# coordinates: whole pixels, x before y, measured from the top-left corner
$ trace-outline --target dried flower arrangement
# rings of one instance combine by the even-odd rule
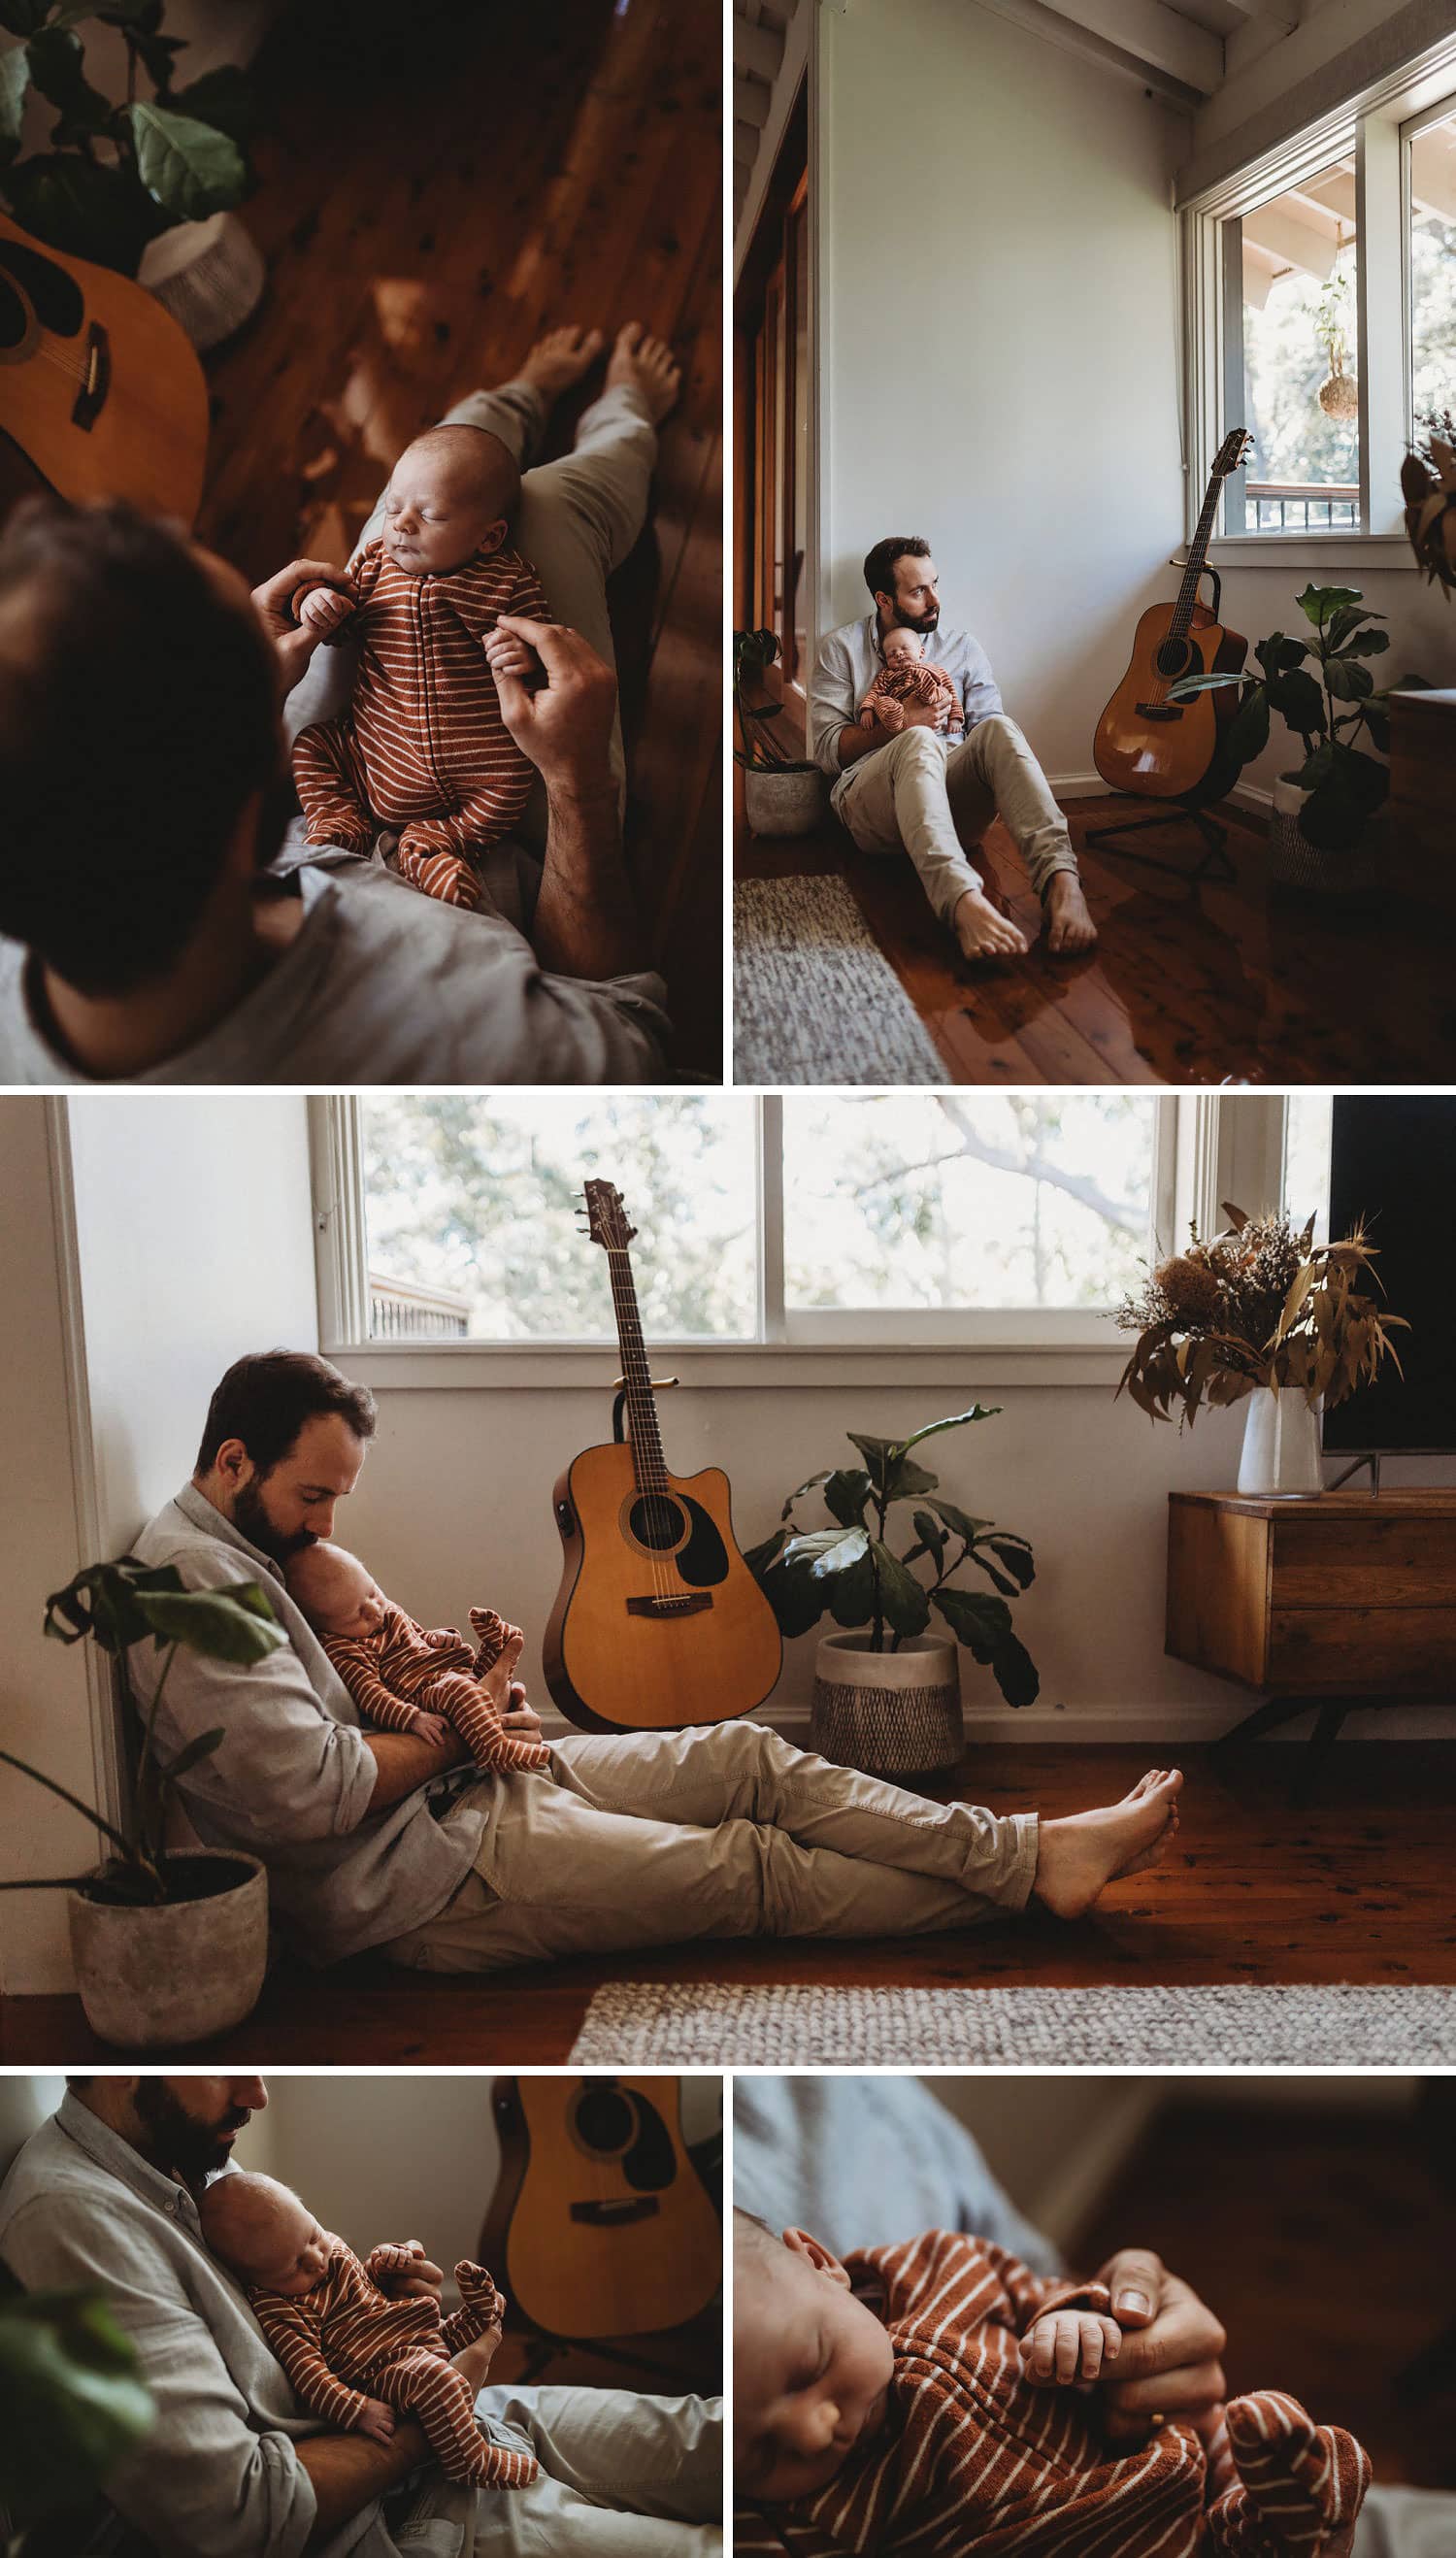
[[[1421,422],[1425,430],[1424,440],[1408,454],[1401,471],[1401,487],[1405,501],[1405,523],[1416,559],[1431,583],[1439,583],[1448,594],[1456,590],[1456,420],[1449,411],[1427,415]]]
[[[1171,1418],[1175,1405],[1190,1426],[1201,1403],[1229,1406],[1259,1385],[1296,1388],[1311,1408],[1322,1398],[1333,1406],[1375,1375],[1386,1355],[1400,1365],[1388,1334],[1405,1320],[1380,1311],[1367,1283],[1380,1286],[1372,1265],[1378,1254],[1360,1225],[1343,1243],[1314,1244],[1312,1219],[1298,1231],[1285,1213],[1254,1216],[1225,1202],[1229,1230],[1205,1242],[1191,1226],[1189,1247],[1162,1263],[1114,1315],[1119,1329],[1139,1335],[1118,1386],[1153,1418]]]

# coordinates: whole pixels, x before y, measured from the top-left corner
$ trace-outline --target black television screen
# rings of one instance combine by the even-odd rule
[[[1332,1106],[1329,1235],[1341,1238],[1360,1217],[1381,1254],[1377,1267],[1388,1311],[1406,1317],[1411,1329],[1394,1335],[1403,1374],[1387,1361],[1378,1378],[1324,1416],[1324,1446],[1333,1453],[1456,1451],[1456,1359],[1451,1354],[1452,1275],[1456,1268],[1456,1097],[1335,1097]]]

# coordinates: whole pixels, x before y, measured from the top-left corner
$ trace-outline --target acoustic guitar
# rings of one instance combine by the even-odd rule
[[[150,293],[116,272],[45,247],[0,213],[0,500],[9,503],[37,479],[74,503],[123,497],[147,513],[166,513],[191,527],[201,503],[210,414],[201,360],[182,330]]]
[[[1248,641],[1219,623],[1217,598],[1212,612],[1199,601],[1199,590],[1223,482],[1241,466],[1253,439],[1240,427],[1227,436],[1216,459],[1177,600],[1149,607],[1139,619],[1128,669],[1103,711],[1095,733],[1093,755],[1098,774],[1118,792],[1172,799],[1197,793],[1214,766],[1221,728],[1238,709],[1234,687],[1199,694],[1189,701],[1169,701],[1169,690],[1181,677],[1242,669]]]
[[[564,2342],[644,2336],[682,2326],[705,2311],[722,2284],[722,2239],[718,2213],[682,2139],[679,2084],[674,2076],[558,2076],[497,2079],[492,2100],[503,2153],[501,2174],[482,2234],[481,2255],[504,2289],[515,2321]]]
[[[555,1484],[554,1514],[564,1548],[563,1575],[542,1646],[546,1686],[566,1719],[592,1731],[665,1730],[719,1722],[750,1712],[770,1695],[782,1666],[782,1642],[775,1615],[744,1561],[733,1534],[728,1478],[715,1468],[681,1480],[666,1471],[629,1253],[634,1234],[617,1188],[603,1180],[585,1183],[588,1232],[607,1252],[623,1373],[627,1438],[590,1448],[575,1458]]]

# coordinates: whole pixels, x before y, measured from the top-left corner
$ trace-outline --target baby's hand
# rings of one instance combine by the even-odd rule
[[[393,2411],[382,2401],[367,2398],[363,2412],[358,2420],[355,2430],[379,2443],[389,2443],[396,2429],[396,2419]]]
[[[338,631],[356,610],[353,599],[333,588],[317,586],[305,597],[300,608],[300,619],[326,638]]]
[[[491,670],[498,682],[502,677],[514,678],[524,683],[540,673],[539,662],[533,653],[515,634],[502,631],[494,631],[488,635],[485,643]]]
[[[1109,2316],[1066,2308],[1040,2316],[1022,2340],[1020,2349],[1026,2378],[1037,2384],[1064,2386],[1097,2380],[1105,2362],[1113,2361],[1121,2347],[1121,2330]]]
[[[442,1746],[451,1735],[452,1728],[447,1719],[433,1712],[417,1710],[413,1730],[415,1735],[437,1747]]]

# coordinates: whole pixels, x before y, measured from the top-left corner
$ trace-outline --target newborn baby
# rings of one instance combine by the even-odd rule
[[[1266,2390],[1232,2401],[1205,2437],[1189,2423],[1164,2419],[1141,2450],[1110,2450],[1097,2434],[1095,2384],[1122,2342],[1103,2286],[1046,2280],[987,2242],[945,2232],[853,2255],[846,2266],[801,2229],[776,2236],[747,2213],[735,2213],[736,2551],[791,2558],[959,2558],[970,2547],[990,2558],[1340,2558],[1371,2478],[1365,2451],[1344,2431],[1315,2427],[1295,2400]]]
[[[416,2260],[411,2248],[384,2244],[362,2263],[342,2239],[323,2230],[296,2195],[269,2177],[237,2171],[218,2177],[204,2190],[199,2208],[206,2242],[246,2291],[256,2318],[302,2406],[334,2427],[387,2442],[394,2433],[396,2412],[416,2416],[447,2478],[496,2487],[522,2487],[534,2482],[538,2466],[531,2455],[496,2444],[482,2434],[474,2414],[474,2387],[448,2357],[478,2339],[499,2338],[506,2305],[486,2270],[465,2260],[454,2268],[465,2305],[443,2323],[433,2295],[391,2301],[378,2287],[376,2277],[407,2273]]]
[[[293,747],[293,772],[311,843],[367,853],[373,838],[369,815],[399,830],[396,865],[402,877],[442,901],[474,909],[481,901],[477,857],[512,831],[524,811],[534,771],[506,728],[484,644],[502,614],[551,619],[534,570],[506,544],[508,511],[519,496],[519,473],[504,443],[484,429],[447,424],[432,428],[407,447],[395,467],[384,500],[384,529],[333,585],[311,588],[295,604],[299,619],[333,640],[347,627],[363,643],[350,709],[339,719],[304,729]],[[507,670],[524,676],[534,662],[522,643]]]
[[[549,1764],[549,1750],[541,1740],[503,1730],[501,1718],[510,1701],[510,1680],[524,1637],[492,1610],[471,1608],[470,1621],[478,1642],[474,1653],[454,1628],[426,1631],[383,1595],[359,1559],[336,1545],[319,1540],[291,1556],[284,1567],[287,1586],[363,1713],[378,1728],[443,1741],[447,1727],[460,1735],[478,1768],[539,1768]]]
[[[907,628],[896,627],[885,634],[881,642],[882,668],[859,707],[859,724],[868,730],[880,723],[879,706],[883,701],[908,702],[937,711],[937,732],[963,728],[964,710],[949,675],[940,666],[924,658],[924,638]]]

